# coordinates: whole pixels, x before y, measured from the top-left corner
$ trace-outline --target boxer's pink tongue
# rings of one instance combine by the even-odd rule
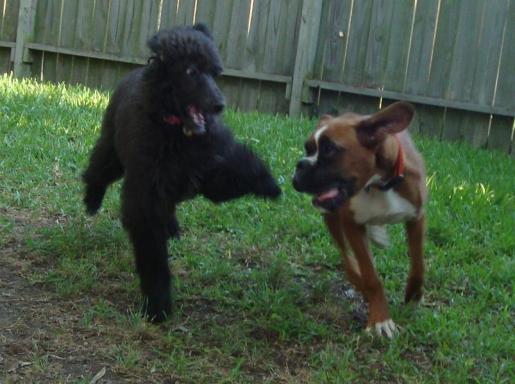
[[[334,188],[318,195],[317,198],[318,201],[322,201],[334,198],[335,197],[338,195],[338,190],[335,188]]]

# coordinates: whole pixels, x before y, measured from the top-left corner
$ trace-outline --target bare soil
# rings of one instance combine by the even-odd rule
[[[101,333],[94,333],[81,327],[80,320],[84,306],[90,298],[67,300],[57,296],[42,284],[34,281],[35,272],[43,267],[41,260],[33,255],[28,254],[24,246],[25,237],[36,226],[48,225],[61,218],[46,219],[36,222],[23,212],[2,210],[1,214],[14,222],[14,228],[0,249],[0,383],[24,383],[89,382],[97,375],[97,383],[115,383],[131,381],[130,378],[125,378],[109,369],[110,363],[101,353],[103,342]]]

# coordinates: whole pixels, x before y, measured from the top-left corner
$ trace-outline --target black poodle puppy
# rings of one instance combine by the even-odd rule
[[[132,71],[120,83],[111,98],[103,119],[101,134],[92,152],[89,164],[83,175],[86,191],[84,200],[88,214],[95,214],[100,206],[107,187],[113,182],[123,176],[122,199],[122,223],[128,233],[134,249],[136,264],[145,301],[145,314],[152,321],[163,321],[172,309],[167,246],[168,237],[178,237],[179,228],[175,214],[177,204],[200,194],[216,203],[226,201],[247,194],[276,199],[281,191],[265,165],[249,148],[235,141],[230,130],[221,123],[218,116],[224,107],[224,97],[213,79],[222,72],[222,63],[211,35],[203,23],[191,27],[179,27],[159,32],[149,40],[148,45],[153,53],[146,66]]]

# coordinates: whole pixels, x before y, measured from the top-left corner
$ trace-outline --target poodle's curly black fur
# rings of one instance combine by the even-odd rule
[[[88,213],[93,214],[99,209],[107,187],[113,182],[123,176],[122,199],[122,222],[132,242],[142,291],[145,299],[145,313],[151,321],[163,321],[170,312],[172,307],[167,246],[167,238],[178,236],[179,228],[175,213],[177,204],[200,194],[215,202],[223,202],[249,193],[268,198],[276,198],[282,193],[265,165],[245,146],[236,142],[231,133],[220,121],[218,115],[224,107],[224,99],[214,79],[222,70],[222,63],[210,33],[204,25],[198,24],[192,27],[179,27],[157,33],[147,44],[153,53],[146,66],[135,70],[124,78],[112,96],[103,119],[101,134],[92,152],[89,164],[83,175],[86,191],[84,200]]]

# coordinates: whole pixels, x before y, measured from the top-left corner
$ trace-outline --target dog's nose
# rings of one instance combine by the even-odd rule
[[[296,169],[299,171],[306,169],[310,164],[309,160],[303,159],[299,161],[296,166]]]
[[[216,113],[221,113],[223,110],[225,106],[225,104],[221,103],[219,104],[217,104],[213,106],[213,112]]]

